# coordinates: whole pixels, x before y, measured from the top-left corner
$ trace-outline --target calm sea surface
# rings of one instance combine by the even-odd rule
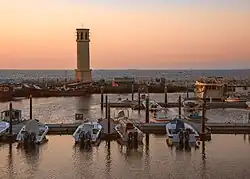
[[[202,76],[216,76],[233,77],[237,79],[250,79],[250,69],[234,70],[141,70],[132,69],[128,70],[92,70],[92,76],[94,80],[103,79],[113,79],[113,77],[125,77],[123,76],[132,77],[137,77],[154,78],[158,77],[159,78],[163,77],[169,80],[194,80]],[[16,81],[26,79],[59,79],[61,78],[74,79],[75,75],[74,70],[0,70],[0,83],[10,79]]]
[[[111,142],[111,146],[109,151],[105,142],[102,142],[99,147],[95,147],[89,151],[82,151],[78,147],[74,147],[74,142],[72,136],[48,136],[49,142],[41,146],[38,150],[32,151],[27,151],[16,148],[16,143],[9,147],[9,144],[0,144],[0,179],[79,179],[83,178],[100,179],[165,179],[169,178],[184,179],[201,179],[205,178],[222,179],[226,178],[245,179],[249,178],[250,174],[250,135],[212,135],[212,141],[205,143],[205,158],[202,154],[202,146],[200,149],[188,151],[180,151],[174,148],[172,149],[167,146],[165,136],[150,135],[148,146],[145,141],[144,146],[136,151],[127,151],[125,148],[121,149],[117,142]],[[41,121],[48,123],[73,123],[75,112],[83,112],[87,117],[96,118],[100,118],[102,114],[100,108],[100,95],[94,95],[90,97],[46,98],[33,99],[33,116]],[[219,109],[207,111],[207,115],[211,121],[216,122],[231,120],[237,121],[241,121],[248,112],[244,110],[228,109],[225,110]],[[23,116],[27,119],[29,112],[29,100],[25,99],[20,101],[13,102],[13,107],[23,110]],[[164,101],[163,94],[151,94],[150,96],[157,101]],[[140,115],[135,111],[130,111],[131,116],[144,119],[144,112],[142,111]],[[169,101],[176,101],[179,94],[169,94]],[[8,103],[0,103],[0,109],[3,110],[8,107]],[[109,95],[110,101],[116,101],[118,96],[116,95]],[[172,116],[177,115],[178,109],[171,109]],[[120,97],[131,98],[131,95],[123,95]]]

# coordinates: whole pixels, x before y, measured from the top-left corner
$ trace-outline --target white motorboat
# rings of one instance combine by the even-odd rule
[[[144,135],[134,124],[129,118],[129,116],[126,116],[124,110],[120,110],[118,113],[118,115],[114,117],[115,121],[117,124],[114,129],[118,134],[119,138],[124,142],[128,143],[131,142],[135,144],[135,143],[140,144],[142,144],[142,142]]]
[[[162,109],[162,108],[157,102],[150,100],[149,101],[149,110],[152,111],[157,111]],[[144,106],[145,109],[146,107],[146,100],[145,100],[143,101],[142,102],[143,107]]]
[[[200,108],[201,105],[199,101],[195,100],[186,100],[183,102],[184,110],[184,111],[188,111],[189,112],[196,110],[199,108]]]
[[[171,120],[166,126],[167,140],[170,145],[175,144],[186,145],[184,146],[191,145],[197,145],[197,144],[199,140],[199,133],[190,125],[184,122],[180,119],[174,118],[176,119]]]
[[[249,101],[245,103],[247,104],[247,105],[250,110],[250,101]]]
[[[229,96],[225,101],[226,102],[247,102],[247,99],[240,97],[241,96],[231,95],[233,96]]]
[[[73,136],[74,139],[76,144],[80,142],[81,142],[82,139],[88,139],[93,143],[98,142],[101,136],[101,132],[103,127],[98,122],[94,122],[90,121],[91,122],[85,122],[83,123],[79,126],[78,127],[74,133]]]
[[[22,111],[17,109],[12,109],[12,124],[17,124],[23,121],[25,120],[22,118]],[[5,110],[1,112],[1,121],[8,122],[9,124],[10,120],[10,110]]]
[[[9,126],[10,126],[8,122],[1,121],[0,124],[0,136],[1,136],[7,132],[9,128]]]
[[[162,110],[158,111],[155,113],[154,114],[153,118],[150,119],[150,123],[165,123],[169,121],[169,116],[167,112],[168,109],[160,109]]]
[[[16,140],[21,144],[25,143],[25,141],[28,141],[36,144],[40,144],[46,141],[47,141],[46,136],[47,132],[48,134],[49,129],[47,125],[41,123],[37,120],[29,120],[21,129],[17,136]]]

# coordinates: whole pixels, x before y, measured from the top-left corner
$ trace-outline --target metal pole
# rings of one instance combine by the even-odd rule
[[[167,108],[168,100],[168,89],[166,84],[164,90],[165,96],[165,100],[164,103],[165,101],[165,105]]]
[[[33,109],[32,104],[32,95],[30,95],[30,121],[32,118],[32,107]]]
[[[106,94],[105,99],[105,117],[107,120],[108,116],[108,109],[109,111],[108,106],[109,108],[108,103],[108,96]]]
[[[134,83],[132,83],[132,102],[134,99]]]
[[[104,97],[103,96],[104,88],[105,87],[101,86],[101,109],[103,112],[103,107]]]
[[[182,108],[181,99],[181,95],[179,95],[179,101],[178,99],[179,105],[179,119],[181,119],[181,106]]]
[[[12,103],[10,101],[9,108],[9,126],[10,124],[9,131],[9,135],[12,135],[12,127],[13,129],[12,122],[12,111],[13,111],[12,107]]]
[[[145,119],[146,123],[149,123],[149,98],[147,95],[146,100],[146,108],[145,111],[146,109]]]

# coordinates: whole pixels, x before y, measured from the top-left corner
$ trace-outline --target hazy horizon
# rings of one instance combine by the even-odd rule
[[[166,0],[125,1],[101,0],[82,1],[78,0],[50,0],[38,1],[30,0],[24,1],[13,0],[2,2],[0,8],[1,15],[0,19],[1,23],[0,44],[1,49],[0,54],[1,69],[36,70],[63,70],[76,68],[76,54],[75,29],[84,24],[85,28],[90,28],[91,42],[90,46],[91,52],[91,68],[97,70],[115,69],[120,70],[132,69],[195,70],[209,69],[213,70],[228,69],[250,69],[250,1],[246,0],[237,1],[233,0],[208,1],[190,0],[178,0],[174,1]]]

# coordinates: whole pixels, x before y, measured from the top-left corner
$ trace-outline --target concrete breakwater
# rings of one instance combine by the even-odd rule
[[[132,88],[128,86],[103,86],[105,87],[97,86],[83,86],[80,88],[68,88],[67,90],[63,89],[51,89],[43,88],[39,89],[31,88],[24,88],[26,87],[16,90],[12,90],[12,88],[11,87],[9,91],[0,91],[0,100],[3,101],[8,101],[13,100],[16,98],[24,97],[28,97],[31,95],[34,97],[53,97],[74,96],[88,96],[92,94],[100,94],[102,91],[102,87],[103,89],[103,93],[108,94],[106,93],[113,94],[121,94],[132,93],[136,93],[140,87],[139,85],[134,85],[134,87]],[[143,88],[142,92],[153,93],[163,93],[165,87],[163,86],[147,86]],[[179,92],[183,92],[187,91],[187,87],[169,85],[167,88],[169,93]],[[193,89],[189,89],[190,92]]]

